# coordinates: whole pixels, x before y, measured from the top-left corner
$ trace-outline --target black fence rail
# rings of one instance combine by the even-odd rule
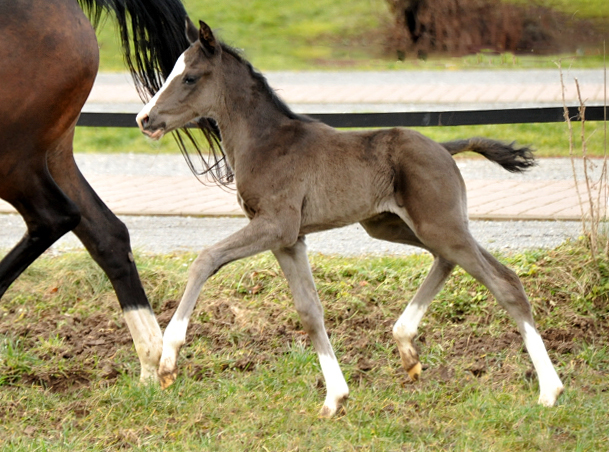
[[[322,114],[312,113],[307,115],[331,126],[338,128],[396,127],[439,126],[481,125],[498,124],[540,123],[564,122],[564,107],[544,107],[542,108],[523,108],[488,110],[467,110],[415,112],[375,113],[334,113]],[[129,113],[98,113],[84,112],[76,125],[88,127],[137,127],[135,119],[136,115]],[[585,121],[602,121],[606,119],[607,108],[602,106],[588,106],[585,110]],[[580,120],[579,113],[579,107],[575,106],[568,107],[569,117],[575,120]]]

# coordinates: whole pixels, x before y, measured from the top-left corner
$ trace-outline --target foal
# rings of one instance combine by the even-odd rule
[[[250,221],[246,227],[201,253],[192,265],[185,293],[164,335],[159,374],[163,387],[170,385],[177,376],[177,355],[185,340],[187,326],[202,286],[208,278],[229,262],[268,250],[274,253],[290,285],[301,321],[318,354],[328,393],[321,411],[321,416],[332,416],[348,395],[348,388],[328,338],[323,321],[323,310],[317,295],[306,253],[305,234],[359,222],[372,237],[422,247],[433,254],[434,262],[429,274],[393,329],[403,366],[414,381],[420,376],[421,366],[413,341],[420,321],[428,306],[457,264],[486,286],[515,320],[538,375],[540,388],[539,403],[551,407],[564,389],[534,324],[530,305],[518,277],[477,244],[469,232],[464,183],[451,155],[468,150],[480,153],[511,171],[520,171],[533,164],[529,149],[517,149],[492,140],[474,139],[438,144],[413,131],[401,128],[359,132],[341,132],[304,116],[295,115],[272,91],[263,77],[235,51],[217,40],[208,26],[201,21],[199,31],[191,22],[186,27],[192,45],[181,56],[163,87],[138,115],[137,122],[144,133],[155,140],[201,116],[215,119],[220,129],[228,162],[234,171],[239,202]]]

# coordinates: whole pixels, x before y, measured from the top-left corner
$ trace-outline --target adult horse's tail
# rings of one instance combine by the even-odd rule
[[[146,102],[158,91],[173,68],[177,59],[190,45],[185,33],[185,27],[187,14],[181,0],[77,0],[90,17],[93,24],[97,26],[103,13],[108,12],[117,19],[125,62],[134,80],[136,88],[142,100]],[[214,122],[205,118],[200,118],[197,123],[209,148],[202,152],[192,131],[184,129],[175,133],[174,137],[186,159],[188,165],[196,176],[207,175],[223,185],[232,181],[232,171],[228,166],[221,146],[219,130]],[[190,157],[188,148],[194,146],[200,164],[195,164]]]
[[[185,35],[185,23],[187,14],[180,0],[78,0],[82,7],[89,15],[93,24],[97,26],[103,13],[107,12],[116,18],[119,29],[125,62],[133,77],[142,100],[146,100],[160,89],[163,81],[170,73],[178,57],[190,45]]]

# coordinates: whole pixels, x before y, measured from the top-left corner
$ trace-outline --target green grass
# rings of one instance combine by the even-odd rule
[[[74,153],[142,153],[147,154],[170,153],[180,153],[179,148],[175,142],[170,135],[159,141],[153,141],[144,137],[144,135],[136,128],[118,128],[96,127],[77,127],[74,139]]]
[[[602,0],[579,0],[575,1],[569,0],[542,0],[538,2],[534,2],[542,5],[551,7],[557,10],[562,11],[575,17],[590,19],[606,18],[609,17],[609,3]],[[528,4],[532,3],[528,0],[506,0],[512,3]]]
[[[585,58],[561,55],[540,58],[482,53],[461,58],[431,58],[427,61],[411,60],[396,62],[380,57],[378,44],[379,30],[390,21],[385,0],[348,0],[341,2],[330,0],[315,0],[305,3],[295,0],[258,0],[247,2],[240,0],[227,0],[223,2],[198,2],[186,0],[184,4],[192,17],[206,19],[228,43],[244,48],[247,55],[254,65],[262,70],[287,69],[291,70],[335,68],[378,69],[411,69],[416,68],[439,69],[556,67],[555,61],[560,57],[569,59],[569,66],[598,66],[603,63],[600,56]],[[435,140],[442,141],[471,136],[484,136],[534,146],[539,157],[557,157],[570,155],[565,124],[524,124],[520,125],[500,125],[418,128],[421,132]],[[179,152],[172,139],[166,138],[159,143],[144,140],[136,129],[85,128],[76,129],[75,152],[132,153],[155,153]],[[101,70],[124,71],[124,66],[116,42],[116,34],[113,22],[109,21],[99,31],[102,63]],[[564,0],[555,0],[550,3],[566,11],[588,17],[609,17],[609,4],[603,0],[588,0],[575,3]],[[588,123],[589,155],[600,156],[604,153],[604,136],[601,123]]]
[[[228,0],[217,2],[187,0],[183,2],[192,20],[204,20],[217,31],[224,41],[239,48],[245,48],[248,58],[258,67],[266,69],[301,69],[310,68],[311,64],[321,67],[336,60],[343,60],[345,65],[358,60],[364,64],[366,58],[379,56],[369,54],[370,50],[366,40],[376,40],[381,23],[389,20],[385,0],[349,0],[338,2],[331,0],[315,0],[311,2],[303,2],[296,0]],[[101,70],[125,70],[118,49],[114,24],[109,21],[98,34],[101,51]]]
[[[607,336],[609,274],[605,263],[595,267],[580,243],[571,243],[550,251],[532,251],[500,257],[522,277],[541,331],[567,388],[555,409],[537,407],[537,382],[514,326],[486,291],[461,271],[456,271],[423,320],[418,341],[424,366],[423,380],[409,385],[391,338],[391,326],[420,284],[432,260],[427,256],[360,258],[312,256],[312,268],[326,312],[327,327],[352,392],[344,414],[328,421],[316,417],[324,396],[319,364],[301,330],[287,286],[270,254],[235,262],[215,275],[204,287],[179,363],[181,372],[176,383],[166,391],[137,384],[138,364],[108,281],[85,253],[76,252],[39,259],[8,291],[0,308],[0,446],[1,450],[176,450],[282,450],[341,451],[345,450],[506,451],[604,450],[609,436],[606,408],[609,398],[609,344]],[[168,320],[167,300],[179,299],[193,254],[136,257],[146,290],[162,323]],[[117,339],[106,348],[87,348],[78,354],[79,338],[111,330]],[[71,331],[72,337],[57,332]]]
[[[550,123],[548,124],[527,124],[437,127],[420,127],[414,129],[437,141],[445,141],[476,136],[482,136],[510,142],[515,140],[522,145],[529,145],[537,150],[536,155],[540,157],[569,157],[568,131],[565,123]],[[84,153],[146,153],[150,154],[165,153],[178,153],[179,151],[173,139],[166,137],[159,142],[154,142],[144,138],[138,129],[110,128],[99,128],[77,127],[74,146],[75,152]],[[586,128],[587,143],[589,155],[601,157],[604,152],[604,125],[600,122],[588,122]],[[578,122],[574,127],[574,147],[576,151],[581,149],[581,140]]]
[[[243,49],[254,66],[262,70],[351,69],[430,69],[505,68],[554,67],[557,57],[572,58],[574,67],[597,67],[602,65],[602,43],[596,48],[588,50],[584,56],[563,55],[543,57],[505,54],[495,55],[483,53],[462,58],[431,57],[426,61],[411,59],[401,62],[383,55],[383,32],[392,21],[385,0],[313,0],[306,2],[298,0],[226,0],[219,2],[184,0],[186,8],[193,20],[204,19],[227,43]],[[101,71],[125,71],[118,45],[114,23],[108,20],[98,33],[101,52]],[[609,8],[605,0],[574,1],[545,1],[566,12],[588,18],[609,17]]]

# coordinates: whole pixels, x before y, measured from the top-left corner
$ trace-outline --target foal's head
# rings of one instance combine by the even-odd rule
[[[142,132],[156,140],[160,139],[163,135],[187,124],[197,118],[204,117],[213,117],[213,107],[217,100],[218,93],[222,90],[221,83],[222,73],[220,69],[223,49],[221,43],[217,41],[208,25],[201,21],[199,29],[187,18],[186,33],[191,45],[178,59],[172,71],[161,88],[137,116],[136,120]]]

